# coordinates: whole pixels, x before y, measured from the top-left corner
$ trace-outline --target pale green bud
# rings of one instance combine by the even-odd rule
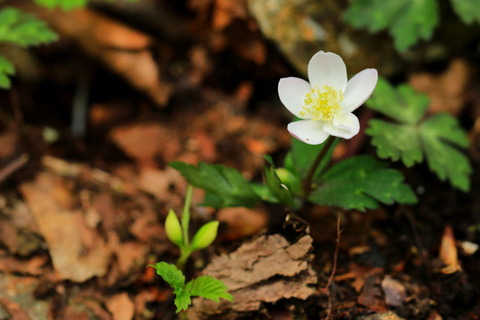
[[[191,247],[192,251],[202,249],[210,245],[216,238],[219,224],[219,221],[211,221],[202,226],[197,232],[194,236],[191,243]]]
[[[179,221],[175,213],[171,208],[170,210],[165,221],[165,230],[168,237],[173,243],[180,247],[183,245],[183,240],[182,229]]]

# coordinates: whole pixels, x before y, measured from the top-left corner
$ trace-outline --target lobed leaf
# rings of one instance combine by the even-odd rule
[[[442,180],[448,179],[452,185],[464,191],[469,190],[469,176],[472,170],[467,158],[459,149],[468,147],[468,138],[456,119],[447,114],[438,114],[423,120],[430,101],[426,95],[415,93],[412,88],[405,85],[400,86],[396,89],[391,86],[385,80],[380,79],[379,84],[371,99],[367,102],[367,106],[389,117],[396,122],[375,119],[370,121],[369,126],[365,132],[372,137],[372,143],[377,149],[377,155],[381,158],[389,158],[395,161],[401,160],[408,167],[426,159],[430,169]]]
[[[220,298],[222,298],[228,301],[233,301],[233,296],[227,292],[228,289],[223,282],[213,277],[209,276],[201,276],[195,279],[194,279],[187,283],[186,289],[190,294],[192,296],[198,296],[218,302]]]
[[[242,206],[254,206],[260,199],[248,182],[243,177],[237,170],[222,165],[208,164],[201,162],[196,166],[177,161],[169,164],[174,168],[180,172],[188,181],[192,185],[207,191],[203,205],[215,207]]]
[[[157,274],[163,278],[174,290],[175,294],[176,293],[185,286],[185,277],[182,272],[182,271],[178,269],[175,265],[164,262],[159,262],[152,265],[147,265],[155,268]]]
[[[371,32],[376,32],[387,29],[394,39],[395,48],[400,51],[404,51],[421,39],[427,40],[431,38],[434,29],[438,23],[438,5],[436,0],[397,0],[393,1],[377,0],[358,0],[353,1],[343,16],[346,22],[357,28],[365,28]]]
[[[185,288],[181,288],[181,289],[175,291],[175,298],[174,302],[176,307],[177,307],[176,312],[177,313],[181,312],[179,311],[187,310],[191,303],[191,295]]]
[[[478,0],[451,0],[451,3],[456,14],[461,18],[464,23],[469,24],[476,22],[480,23],[480,8]]]
[[[363,211],[367,209],[373,209],[378,208],[380,202],[387,204],[399,203],[406,204],[411,204],[416,202],[417,198],[409,186],[403,183],[403,176],[399,171],[387,168],[385,163],[370,156],[357,156],[342,161],[338,163],[325,173],[318,182],[318,186],[311,195],[309,200],[318,204],[330,206],[336,206],[347,210],[352,209]]]
[[[466,156],[457,149],[460,147],[466,148],[468,145],[468,140],[466,134],[460,127],[456,119],[447,114],[437,114],[426,120],[419,128],[419,135],[421,139],[430,169],[436,173],[441,180],[448,179],[452,185],[466,192],[470,187],[469,175],[473,171]]]

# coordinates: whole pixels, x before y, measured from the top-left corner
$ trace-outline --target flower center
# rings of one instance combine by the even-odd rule
[[[310,92],[306,94],[304,101],[304,105],[300,113],[301,116],[312,116],[312,120],[316,120],[329,121],[333,119],[335,115],[341,108],[339,104],[344,98],[343,92],[336,90],[332,87],[324,84],[321,88],[317,86],[313,87]]]

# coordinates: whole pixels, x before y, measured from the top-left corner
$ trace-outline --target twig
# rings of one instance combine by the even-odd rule
[[[331,285],[333,281],[334,276],[336,272],[338,256],[340,237],[341,232],[340,228],[341,222],[340,215],[338,212],[337,217],[337,225],[336,242],[333,260],[333,263],[331,273],[329,277],[326,285],[325,290],[327,292],[328,298],[328,303],[325,320],[329,320],[331,316],[332,312],[332,302]]]
[[[0,183],[1,183],[5,180],[12,174],[23,166],[25,165],[29,158],[27,154],[23,154],[19,156],[19,157],[12,161],[4,167],[0,169]]]

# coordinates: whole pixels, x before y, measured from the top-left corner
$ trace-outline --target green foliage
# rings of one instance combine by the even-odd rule
[[[29,14],[24,13],[17,9],[8,7],[2,9],[0,12],[0,42],[13,44],[25,47],[51,42],[57,40],[57,35],[42,21]],[[8,89],[11,84],[9,77],[13,75],[15,71],[13,64],[0,55],[0,88]]]
[[[49,9],[54,9],[59,8],[63,10],[68,11],[75,9],[82,8],[86,6],[88,2],[88,0],[34,0],[36,4],[45,7]],[[125,1],[134,2],[138,0],[136,0],[127,0]],[[113,0],[106,0],[110,2],[115,1]]]
[[[203,205],[219,208],[219,207],[238,206],[254,206],[260,199],[251,186],[237,170],[222,165],[208,164],[201,162],[196,166],[180,162],[172,162],[170,165],[181,173],[187,180],[192,185],[207,191]]]
[[[462,20],[465,24],[470,24],[476,21],[480,23],[480,6],[478,0],[451,0],[452,5],[455,12]]]
[[[397,0],[393,1],[377,0],[357,0],[352,2],[350,6],[344,15],[345,21],[357,28],[365,28],[371,32],[377,32],[381,30],[388,29],[389,33],[393,36],[395,47],[400,51],[404,51],[421,39],[427,40],[431,38],[434,29],[438,23],[439,16],[438,11],[438,5],[436,0]]]
[[[322,205],[335,206],[345,209],[354,209],[361,210],[378,208],[380,202],[387,204],[392,204],[396,202],[404,204],[411,204],[416,202],[417,200],[415,195],[409,186],[403,183],[403,176],[399,171],[387,168],[386,163],[369,156],[359,156],[340,161],[329,170],[317,181],[318,186],[310,196],[308,200]]]
[[[447,114],[437,114],[424,119],[430,101],[426,95],[415,93],[413,89],[406,85],[401,85],[396,89],[383,79],[379,79],[376,90],[367,104],[370,108],[375,110],[394,120],[395,122],[376,119],[371,120],[366,131],[372,138],[372,144],[377,147],[377,153],[380,158],[389,158],[395,161],[401,160],[408,168],[426,159],[430,169],[436,173],[443,180],[448,179],[452,185],[464,191],[469,190],[469,176],[472,170],[469,162],[466,156],[458,150],[468,146],[468,138],[456,119]]]
[[[0,56],[0,88],[7,89],[10,87],[11,83],[9,76],[14,74],[15,72],[14,66],[6,59],[2,56]]]
[[[88,0],[35,0],[36,5],[37,4],[45,7],[51,9],[57,8],[57,7],[67,11],[78,8],[82,8],[86,6]]]
[[[24,13],[17,9],[13,8],[5,8],[0,11],[0,42],[6,42],[26,47],[54,41],[59,37],[42,21],[29,14]]]
[[[288,187],[284,184],[277,174],[271,156],[265,156],[266,164],[264,167],[264,177],[266,185],[271,194],[275,199],[277,201],[271,201],[273,202],[282,204],[291,208],[293,208],[294,204],[294,199],[292,194]]]
[[[191,296],[199,296],[218,302],[220,298],[222,298],[228,301],[233,301],[233,297],[227,292],[227,288],[221,281],[210,276],[202,276],[192,280],[185,284],[185,277],[182,272],[175,265],[164,262],[160,262],[153,265],[147,265],[154,268],[157,274],[163,278],[173,289],[176,296],[175,300],[175,304],[177,308],[177,313],[188,308],[191,303]]]
[[[186,291],[190,293],[193,296],[198,296],[218,302],[220,298],[222,298],[228,301],[233,301],[233,298],[227,291],[228,288],[219,280],[213,277],[209,276],[201,276],[197,278],[190,281],[186,286]]]

